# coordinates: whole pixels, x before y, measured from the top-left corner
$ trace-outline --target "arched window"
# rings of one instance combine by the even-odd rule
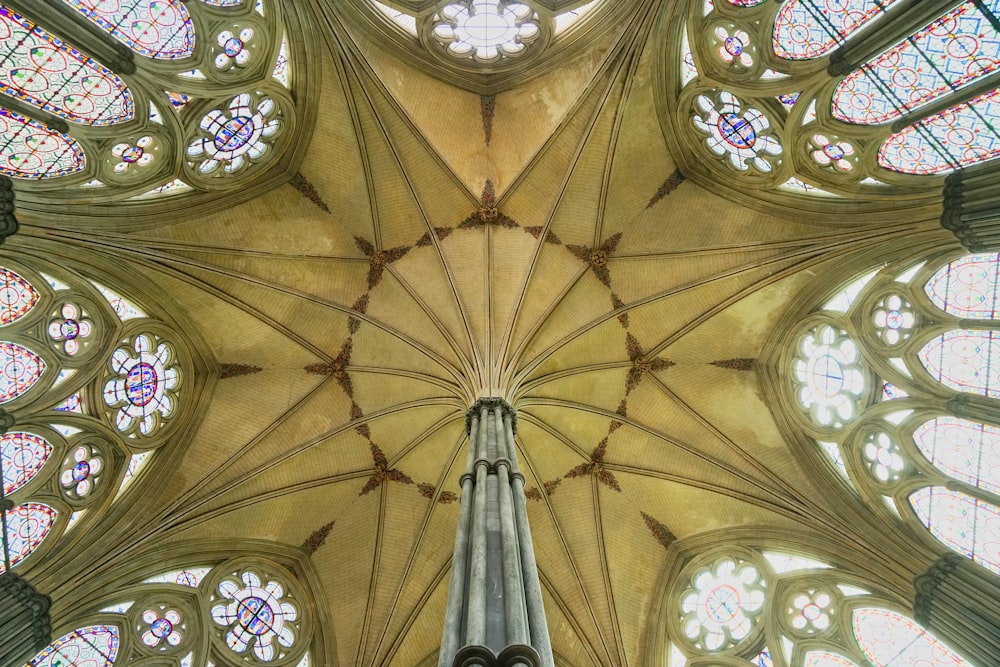
[[[179,413],[190,392],[191,363],[174,331],[113,290],[45,263],[43,272],[21,262],[0,266],[0,408],[17,414],[16,425],[0,436],[0,457],[4,495],[15,505],[5,516],[12,568],[53,547],[61,535],[94,518],[126,490],[159,447],[166,445],[179,424]]]
[[[63,0],[69,11],[56,19],[40,10],[22,16],[0,2],[0,128],[6,140],[0,143],[0,173],[15,180],[16,189],[43,190],[48,198],[94,202],[150,198],[218,190],[218,179],[260,174],[292,145],[288,140],[296,125],[296,102],[289,89],[297,86],[295,46],[287,37],[296,34],[297,9],[272,0],[225,0],[189,2],[178,0]]]
[[[28,667],[124,667],[135,664],[178,664],[184,667],[196,665],[266,665],[272,663],[301,667],[310,666],[313,622],[308,613],[313,604],[294,573],[267,560],[252,557],[215,564],[193,565],[154,574],[123,587],[128,592],[108,591],[85,608],[77,610],[77,629],[62,636],[28,662]]]
[[[865,25],[882,14],[896,0],[826,0],[819,2],[812,0],[790,0],[783,4],[774,21],[773,36],[773,52],[780,58],[801,60],[817,58],[827,54]],[[744,6],[753,6],[742,2]]]
[[[876,586],[862,585],[853,577],[820,560],[800,555],[756,548],[737,547],[717,549],[693,558],[670,585],[667,600],[668,665],[675,667],[726,664],[773,666],[776,653],[781,655],[784,664],[814,667],[910,667],[917,664],[933,667],[972,665],[902,612]]]
[[[982,417],[996,411],[993,402],[1000,398],[1000,320],[997,315],[1000,255],[986,254],[896,264],[868,274],[846,286],[803,322],[797,335],[789,341],[794,374],[787,383],[786,396],[800,406],[792,417],[813,437],[831,464],[843,471],[863,496],[883,496],[907,525],[922,526],[947,547],[1000,574],[1000,422],[984,423]],[[971,401],[983,404],[973,418],[965,407]]]
[[[928,13],[905,34],[901,3],[885,0],[788,0],[780,4],[734,1],[697,3],[699,10],[687,12],[678,44],[680,52],[664,65],[675,88],[664,90],[672,132],[696,161],[729,187],[824,198],[847,197],[883,201],[886,195],[926,193],[926,179],[1000,157],[1000,78],[1000,0],[957,0],[933,14]],[[733,100],[725,110],[713,103],[722,124],[714,127],[705,101]]]

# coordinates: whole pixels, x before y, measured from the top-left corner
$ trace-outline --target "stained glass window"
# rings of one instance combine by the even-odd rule
[[[42,124],[0,106],[0,173],[11,178],[36,180],[66,176],[83,170],[86,163],[85,155],[75,140],[67,135],[48,129]]]
[[[737,561],[731,558],[723,558],[695,573],[690,585],[682,595],[680,605],[684,632],[695,645],[709,651],[721,650],[747,636],[753,628],[764,607],[766,583],[757,569],[751,563]]]
[[[116,425],[123,433],[137,430],[143,435],[151,435],[159,426],[162,419],[170,415],[174,408],[174,390],[178,384],[179,376],[173,364],[173,352],[166,343],[158,343],[148,334],[137,335],[132,346],[119,348],[112,355],[111,368],[118,376],[107,381],[103,393],[105,404],[117,408]]]
[[[238,6],[244,0],[202,0],[205,4],[213,6],[222,7],[229,7]]]
[[[242,654],[252,647],[253,654],[261,661],[270,661],[280,657],[284,650],[292,646],[296,638],[292,623],[299,617],[295,605],[284,599],[285,591],[282,585],[276,581],[263,582],[260,576],[250,570],[242,573],[239,579],[229,578],[222,581],[218,587],[218,591],[224,601],[212,608],[211,615],[216,624],[225,628],[226,643],[234,653]]]
[[[62,0],[91,21],[140,55],[152,58],[169,60],[188,57],[193,54],[195,41],[195,30],[189,13],[180,0]]]
[[[730,4],[741,7],[752,7],[761,4],[767,0],[729,0]]]
[[[896,0],[790,0],[782,6],[776,18],[773,34],[773,50],[778,57],[788,59],[810,59],[825,55],[867,23],[885,11]]]
[[[134,115],[134,101],[124,82],[111,71],[46,32],[6,7],[0,5],[0,69],[6,74],[0,81],[0,90],[15,98],[73,122],[97,126],[111,125],[131,120]]]
[[[919,359],[932,377],[951,389],[988,396],[1000,396],[1000,331],[953,330],[932,339],[918,353]]]
[[[28,313],[38,301],[39,295],[29,282],[18,274],[5,268],[0,267],[0,326],[5,326],[13,323]]]
[[[803,667],[858,667],[854,662],[840,655],[824,651],[810,651],[804,656]]]
[[[480,63],[494,63],[504,58],[521,55],[541,34],[536,13],[526,4],[515,2],[503,3],[487,0],[474,0],[464,3],[451,3],[444,6],[434,18],[431,35],[452,56],[463,59],[471,58]]]
[[[3,486],[5,495],[10,495],[29,482],[45,464],[52,452],[52,446],[42,437],[24,432],[8,432],[0,436],[0,455],[3,465]]]
[[[54,524],[57,514],[55,509],[45,504],[39,503],[25,503],[7,511],[6,515],[7,523],[7,537],[11,566],[14,566],[28,556],[46,537]],[[5,570],[4,564],[0,561],[0,573]]]
[[[11,401],[30,389],[40,377],[46,366],[45,362],[36,354],[27,348],[15,343],[0,341],[0,404]]]
[[[864,393],[866,385],[865,378],[860,366],[860,356],[856,344],[845,332],[823,324],[802,337],[799,347],[799,357],[796,361],[794,369],[798,399],[819,425],[839,427],[854,416],[859,398]]]
[[[917,515],[934,536],[950,548],[1000,574],[1000,509],[966,494],[941,487],[927,487],[914,492],[910,497],[910,502]]]
[[[1000,254],[993,253],[965,256],[950,263],[940,269],[929,279],[924,288],[927,295],[936,306],[946,313],[962,318],[973,319],[1000,319]]]
[[[845,122],[861,124],[877,124],[890,121],[951,91],[956,90],[1000,68],[1000,34],[981,10],[974,1],[967,1],[947,13],[896,46],[884,52],[847,76],[838,86],[833,95],[832,116]],[[1000,12],[1000,0],[986,2],[986,11]]]
[[[923,424],[914,431],[913,438],[919,449],[936,467],[949,476],[995,493],[1000,493],[1000,429],[952,417],[939,417]]]
[[[917,174],[937,174],[1000,157],[1000,132],[996,119],[1000,117],[1000,90],[995,90],[931,116],[887,138],[879,149],[878,164],[884,168],[904,173]]]
[[[112,667],[118,654],[120,641],[118,628],[110,625],[99,625],[81,628],[61,637],[40,652],[29,663],[30,667]]]
[[[858,608],[853,613],[853,626],[855,637],[868,659],[874,664],[883,667],[908,667],[916,665],[923,667],[951,667],[968,664],[948,647],[907,617],[892,611],[874,608]]]

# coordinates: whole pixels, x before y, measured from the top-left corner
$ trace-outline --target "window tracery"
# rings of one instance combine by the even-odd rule
[[[247,557],[225,562],[185,567],[147,576],[157,571],[154,563],[141,582],[125,585],[94,602],[76,621],[78,629],[66,634],[38,653],[27,667],[123,667],[146,664],[155,657],[170,658],[170,664],[192,667],[198,665],[224,667],[279,664],[309,667],[314,626],[308,610],[313,608],[295,572],[260,557]]]
[[[791,0],[781,3],[706,2],[704,13],[689,10],[679,55],[674,60],[677,85],[667,104],[679,112],[673,123],[689,117],[704,118],[702,99],[728,95],[767,117],[771,137],[786,150],[767,173],[748,173],[744,164],[730,161],[729,170],[712,169],[721,180],[742,172],[755,189],[765,188],[815,197],[843,195],[877,198],[890,194],[916,192],[926,184],[915,177],[940,175],[1000,156],[1000,92],[987,86],[1000,66],[1000,0],[977,2],[955,0],[952,7],[916,26],[911,34],[897,34],[899,23],[882,17],[900,11],[897,3],[880,0]],[[699,158],[718,154],[710,144],[699,145],[679,126],[674,133]],[[845,69],[843,75],[833,75],[834,65]],[[870,53],[876,43],[885,44],[883,50]]]
[[[13,545],[12,567],[30,559],[36,552],[48,551],[70,527],[83,520],[86,508],[109,506],[134,480],[140,468],[156,449],[166,444],[192,391],[184,382],[193,373],[191,363],[175,333],[117,293],[53,266],[46,265],[46,273],[4,259],[0,272],[0,403],[15,419],[15,426],[0,436],[4,493],[15,506],[7,512],[7,533]]]
[[[1000,254],[955,256],[940,256],[928,262],[901,261],[854,281],[805,320],[787,343],[795,376],[786,385],[787,396],[800,406],[793,418],[817,443],[825,458],[844,471],[859,494],[880,514],[882,497],[896,513],[889,520],[901,520],[917,534],[928,532],[947,547],[1000,574],[1000,423],[985,421],[1000,388],[997,366],[997,284],[1000,279]],[[882,388],[881,396],[849,390],[843,360],[822,361],[846,339],[862,385]],[[968,403],[983,407],[969,411]]]
[[[79,17],[79,30],[73,30],[68,17],[49,29],[42,14],[23,17],[0,4],[0,91],[20,103],[0,106],[0,129],[9,140],[0,147],[0,172],[14,179],[18,188],[39,189],[62,200],[85,196],[88,202],[149,198],[219,189],[218,178],[251,178],[262,173],[288,148],[298,113],[293,95],[295,66],[286,25],[296,14],[294,8],[284,9],[275,0],[196,2],[173,0],[63,0]],[[269,118],[242,131],[236,127],[221,141],[218,131],[209,139],[213,150],[191,153],[190,147],[202,141],[205,130],[198,122],[208,114],[225,114],[233,99],[270,100]],[[104,65],[89,52],[115,53],[115,40],[137,54],[134,64],[114,73],[119,64]],[[113,125],[121,129],[112,137],[98,128]],[[108,35],[105,41],[90,30],[90,23]],[[70,121],[68,127],[52,122],[52,116]],[[211,161],[226,168],[205,168]],[[257,109],[247,117],[255,120]]]
[[[851,575],[815,558],[742,547],[718,548],[691,559],[672,582],[667,595],[668,664],[672,667],[706,667],[710,665],[750,665],[772,667],[776,664],[835,667],[926,665],[936,667],[967,665],[971,664],[899,610],[888,594],[874,586],[860,586]]]

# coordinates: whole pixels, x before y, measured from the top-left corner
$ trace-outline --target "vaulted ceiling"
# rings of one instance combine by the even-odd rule
[[[652,665],[649,619],[671,548],[706,534],[739,527],[823,537],[853,556],[877,552],[878,525],[831,480],[795,456],[796,443],[772,415],[759,361],[782,320],[802,311],[802,292],[909,248],[947,239],[932,221],[857,216],[838,226],[779,205],[747,204],[682,176],[658,112],[655,69],[671,30],[672,2],[635,0],[632,12],[612,14],[587,44],[497,93],[487,114],[481,97],[408,54],[388,50],[350,2],[314,6],[323,33],[308,62],[318,84],[318,114],[297,179],[223,211],[206,203],[200,211],[139,229],[22,215],[22,231],[6,248],[43,247],[54,256],[117,258],[162,295],[162,305],[182,314],[214,363],[254,366],[260,371],[219,379],[199,406],[201,421],[170,467],[156,473],[161,492],[144,497],[102,535],[104,569],[190,541],[264,540],[306,550],[316,568],[327,665],[409,665],[435,660],[444,612],[465,444],[464,411],[480,396],[503,396],[519,411],[518,444],[553,645],[562,665]],[[44,574],[50,587],[65,587],[85,565],[70,558]]]

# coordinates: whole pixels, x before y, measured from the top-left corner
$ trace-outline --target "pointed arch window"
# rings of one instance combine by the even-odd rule
[[[881,15],[896,0],[791,0],[782,6],[776,18],[773,33],[773,50],[777,57],[794,60],[814,59],[825,55],[850,37],[869,22]]]
[[[955,330],[947,332],[928,342],[918,353],[920,360],[929,374],[946,387],[960,391],[994,397],[1000,395],[1000,331],[985,331]]]
[[[774,665],[779,654],[783,664],[810,667],[859,667],[872,664],[881,667],[972,667],[964,658],[907,615],[894,609],[883,591],[854,584],[839,567],[807,557],[800,566],[789,569],[774,566],[783,555],[761,551],[759,545],[718,548],[692,558],[668,588],[666,627],[672,642],[668,647],[666,664],[676,667],[694,663],[699,665],[732,664]]]
[[[61,637],[42,651],[29,663],[29,667],[112,667],[118,655],[120,643],[119,629],[112,625],[96,625],[77,629]]]
[[[888,667],[902,667],[906,665],[921,665],[927,667],[949,667],[967,664],[954,651],[907,617],[890,610],[866,607],[854,610],[852,619],[855,638],[872,664]]]
[[[786,344],[801,357],[803,339],[819,328],[851,331],[857,364],[867,386],[894,388],[890,392],[851,394],[841,387],[826,401],[852,400],[856,408],[836,424],[811,410],[797,410],[794,417],[816,441],[818,454],[845,473],[853,486],[883,496],[894,512],[886,519],[921,522],[933,537],[951,549],[1000,574],[1000,421],[995,419],[1000,402],[1000,254],[990,253],[918,262],[913,259],[884,268],[855,281],[802,322]],[[807,408],[801,401],[801,381],[794,373],[801,361],[792,358],[786,383],[786,397]],[[910,316],[909,336],[890,339],[883,335],[886,327],[903,324],[902,303]],[[941,397],[931,403],[919,397],[931,395]]]
[[[134,103],[132,95],[123,81],[110,70],[66,44],[8,8],[0,4],[0,49],[3,77],[0,81],[0,90],[25,103],[79,124],[98,126],[112,125],[130,120],[134,117]]]
[[[1000,508],[992,504],[967,494],[942,487],[927,487],[917,491],[910,496],[910,501],[917,515],[935,537],[951,548],[995,572],[1000,573]]]
[[[833,95],[833,117],[844,122],[868,125],[889,122],[1000,69],[1000,32],[994,27],[996,11],[1000,11],[1000,0],[993,0],[986,5],[969,0],[949,11],[910,37],[866,63],[846,77],[837,87]]]
[[[180,0],[120,0],[111,3],[100,0],[62,0],[68,5],[137,53],[150,58],[170,60],[189,57],[194,53],[195,39],[194,26],[188,10]]]

